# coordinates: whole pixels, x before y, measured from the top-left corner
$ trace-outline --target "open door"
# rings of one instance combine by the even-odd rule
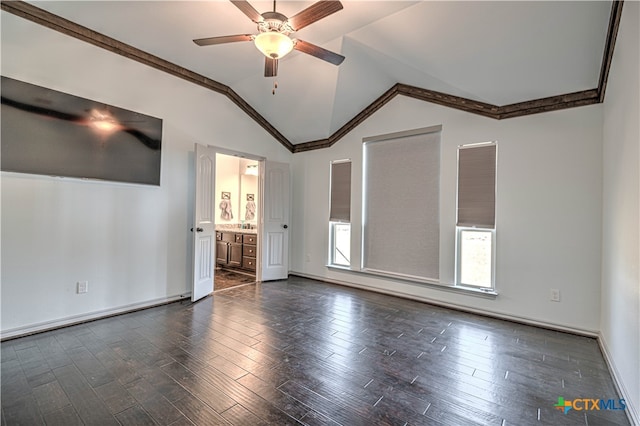
[[[215,197],[214,199],[216,154],[215,149],[201,145],[195,144],[195,199],[193,237],[193,279],[191,293],[191,301],[194,302],[212,293],[213,289],[215,244]]]
[[[264,161],[264,183],[262,241],[261,281],[284,279],[288,278],[289,236],[288,228],[289,224],[289,164]]]

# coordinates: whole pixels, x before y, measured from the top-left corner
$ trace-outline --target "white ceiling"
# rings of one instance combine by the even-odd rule
[[[296,51],[280,61],[277,92],[272,96],[274,79],[263,77],[264,59],[251,42],[199,47],[191,41],[196,38],[257,32],[255,24],[229,1],[33,1],[34,5],[229,86],[294,144],[327,138],[397,82],[497,105],[502,105],[597,88],[611,8],[611,1],[566,2],[562,1],[371,1],[342,0],[344,9],[302,29],[294,36],[346,56],[346,60],[338,67]],[[315,3],[310,1],[277,1],[277,11],[290,16]],[[258,12],[272,10],[272,1],[249,1]]]

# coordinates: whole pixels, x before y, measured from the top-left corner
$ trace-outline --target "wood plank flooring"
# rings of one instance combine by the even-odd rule
[[[623,410],[570,410],[565,414],[554,407],[559,398],[618,399],[611,377],[594,339],[463,313],[426,304],[291,276],[288,280],[249,285],[223,291],[194,304],[180,302],[1,343],[1,383],[2,425],[300,425],[629,425]]]

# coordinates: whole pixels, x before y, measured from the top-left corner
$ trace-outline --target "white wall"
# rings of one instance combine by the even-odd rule
[[[636,423],[640,424],[640,231],[639,223],[640,213],[640,100],[639,74],[640,2],[625,2],[608,83],[604,107],[604,134],[603,237],[601,328],[601,338],[615,374],[624,390],[630,410],[634,414]]]
[[[306,275],[355,284],[373,289],[398,293],[596,334],[599,327],[600,289],[602,105],[598,105],[498,121],[403,97],[397,97],[331,148],[293,155],[292,168],[294,177],[293,198],[295,202],[292,225],[292,271]],[[352,264],[356,269],[360,265],[362,145],[363,137],[442,124],[441,185],[441,246],[440,276],[443,283],[452,284],[454,279],[456,162],[457,145],[494,140],[498,141],[497,252],[496,290],[501,294],[494,300],[351,272],[327,269],[329,162],[350,157],[353,161],[352,196]],[[550,288],[561,289],[561,303],[549,301]]]
[[[161,187],[151,187],[4,173],[1,177],[1,263],[1,327],[3,336],[43,324],[165,299],[189,292],[191,244],[193,151],[194,143],[208,144],[265,157],[273,161],[290,162],[291,154],[223,96],[9,14],[2,11],[1,46],[3,75],[164,119]],[[78,280],[89,280],[89,293],[80,295],[74,293]]]
[[[253,219],[247,220],[247,194],[253,194],[253,200],[256,207],[258,210],[260,207],[259,180],[258,176],[245,174],[248,163],[249,164],[258,166],[258,161],[243,159],[240,162],[240,201],[239,220],[248,224],[257,225],[258,221],[257,213]]]
[[[240,158],[217,153],[216,156],[216,180],[215,197],[216,215],[215,220],[216,224],[236,224],[240,223],[240,176],[239,172],[240,168]],[[221,218],[221,212],[218,208],[222,200],[222,192],[229,192],[231,197],[230,200],[232,209],[232,218],[226,220]]]
[[[164,122],[162,180],[160,188],[3,173],[1,177],[1,328],[3,336],[45,324],[170,298],[189,291],[192,201],[193,143],[208,144],[262,156],[275,161],[292,162],[293,200],[291,270],[305,274],[472,308],[596,333],[599,329],[606,351],[637,420],[640,403],[640,355],[639,212],[638,45],[638,2],[626,2],[604,107],[593,106],[502,121],[496,121],[401,97],[397,98],[331,148],[292,156],[226,98],[150,68],[2,12],[2,75],[162,118]],[[351,157],[353,161],[353,258],[356,269],[359,262],[362,137],[443,124],[441,274],[443,282],[453,282],[455,199],[455,149],[458,144],[497,140],[499,145],[497,225],[497,299],[489,300],[391,280],[326,269],[329,161]],[[89,294],[75,295],[75,285],[78,280],[89,280]],[[562,303],[547,300],[550,287],[562,290]]]
[[[225,220],[220,217],[220,209],[215,219],[217,225],[234,225],[246,223],[254,225],[258,223],[257,213],[252,220],[246,220],[247,194],[253,194],[256,207],[259,208],[260,203],[258,191],[259,181],[258,176],[248,175],[245,172],[248,164],[259,166],[257,161],[218,153],[216,156],[216,175],[215,204],[217,209],[222,199],[221,196],[222,191],[231,193],[231,198],[233,218],[229,220]]]

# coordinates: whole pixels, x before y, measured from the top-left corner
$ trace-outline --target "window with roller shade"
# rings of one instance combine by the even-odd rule
[[[494,287],[495,253],[495,223],[497,147],[494,142],[459,146],[458,152],[457,222],[456,231],[456,285],[469,286],[491,289]]]
[[[351,236],[350,232],[351,210],[351,160],[340,160],[331,162],[330,177],[330,209],[329,226],[330,230],[329,245],[329,265],[341,267],[350,267],[351,263],[350,260]]]
[[[391,276],[414,281],[439,282],[440,220],[440,151],[441,125],[432,127],[373,137],[364,139],[364,149],[362,260],[362,271]]]

